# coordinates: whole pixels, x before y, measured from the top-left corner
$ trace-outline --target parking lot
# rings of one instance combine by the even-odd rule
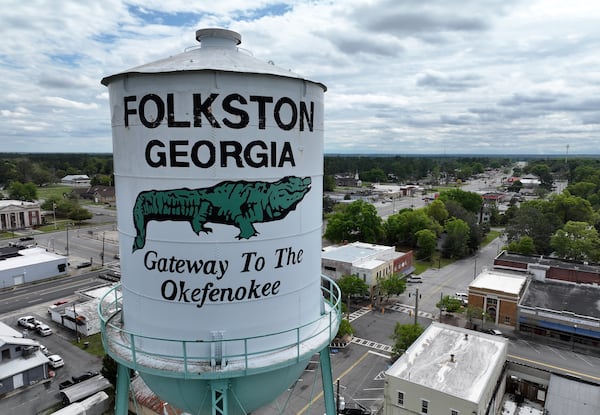
[[[14,329],[22,332],[27,337],[37,340],[48,349],[48,354],[57,354],[61,356],[64,362],[64,366],[56,369],[50,369],[56,374],[53,378],[46,382],[24,387],[17,390],[0,399],[0,414],[22,414],[26,415],[43,413],[46,409],[60,404],[61,400],[59,389],[59,384],[82,372],[89,370],[100,371],[102,364],[102,358],[90,354],[70,343],[76,339],[75,333],[70,330],[63,328],[51,320],[47,312],[49,304],[26,308],[20,311],[1,316],[0,320]],[[45,336],[38,334],[36,330],[27,330],[17,324],[18,318],[29,314],[49,326],[52,330],[52,334]]]

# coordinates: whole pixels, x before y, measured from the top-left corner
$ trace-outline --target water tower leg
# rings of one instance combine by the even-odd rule
[[[336,408],[333,387],[332,370],[330,357],[329,346],[327,346],[320,351],[320,359],[321,371],[325,405],[326,415],[336,415]]]
[[[115,415],[128,415],[128,404],[129,388],[130,378],[129,374],[130,372],[128,367],[121,364],[117,362],[117,375],[115,405]]]
[[[228,382],[221,380],[217,380],[210,383],[211,391],[212,408],[211,415],[227,415],[228,411],[228,401],[227,397],[228,391]]]

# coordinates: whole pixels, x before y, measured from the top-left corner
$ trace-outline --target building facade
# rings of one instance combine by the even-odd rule
[[[336,280],[345,275],[355,275],[364,281],[373,290],[378,284],[378,280],[389,277],[394,274],[408,274],[414,270],[413,263],[413,252],[396,252],[395,247],[357,242],[344,245],[327,247],[323,249],[321,261],[322,274]]]
[[[49,378],[48,359],[40,350],[40,344],[35,340],[23,337],[21,333],[13,329],[0,321],[0,396],[10,392],[21,387],[30,385],[44,380]]]
[[[507,346],[507,339],[443,324],[433,322],[424,332],[385,373],[384,400],[384,415],[432,414],[465,415],[491,415],[500,414],[505,387]]]
[[[484,269],[468,287],[468,292],[469,296],[468,301],[469,306],[481,308],[485,313],[481,318],[481,324],[485,327],[485,323],[496,325],[501,324],[516,327],[518,319],[518,306],[527,286],[527,276],[521,274],[498,270],[493,269],[491,270]]]
[[[0,200],[0,230],[5,231],[12,231],[20,229],[30,228],[42,224],[40,205],[36,202],[29,202],[13,200]]]

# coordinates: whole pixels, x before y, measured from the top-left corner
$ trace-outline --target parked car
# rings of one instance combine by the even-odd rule
[[[49,353],[49,352],[46,346],[41,344],[40,343],[39,349],[44,355],[48,355]]]
[[[485,330],[484,332],[489,334],[499,336],[503,336],[503,334],[500,330],[494,329],[487,329],[489,330]]]
[[[98,375],[99,375],[99,372],[95,371],[86,371],[72,376],[72,379],[74,383],[79,383]]]
[[[20,326],[24,327],[28,329],[34,329],[41,323],[32,316],[24,316],[19,318],[17,322],[19,326]]]
[[[37,331],[39,335],[44,336],[48,336],[52,334],[53,332],[51,328],[47,325],[45,324],[41,324],[37,326]]]
[[[422,277],[410,274],[407,278],[407,282],[410,283],[422,283],[423,281]]]
[[[68,379],[60,383],[59,384],[59,390],[61,390],[69,387],[74,385],[75,383],[71,380]]]
[[[64,366],[64,362],[60,355],[56,354],[54,354],[49,356],[48,355],[49,363],[49,364],[51,367],[56,369],[56,368]]]
[[[29,236],[25,236],[20,238],[20,241],[30,241],[34,240],[34,237]]]

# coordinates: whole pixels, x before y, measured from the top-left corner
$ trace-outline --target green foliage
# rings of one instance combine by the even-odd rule
[[[396,323],[393,333],[391,337],[394,342],[392,349],[392,358],[395,360],[405,352],[410,346],[423,332],[424,328],[418,324],[404,324]]]
[[[425,209],[427,215],[437,221],[440,225],[444,225],[444,224],[447,219],[449,215],[448,211],[443,201],[438,199],[434,199]]]
[[[587,222],[583,222],[569,221],[551,237],[551,245],[557,255],[563,259],[579,261],[587,261],[598,262],[600,259],[600,238],[597,230]]]
[[[390,277],[379,279],[378,284],[380,289],[380,293],[388,298],[393,295],[399,295],[403,293],[406,289],[406,283],[405,279],[398,274],[392,274]]]
[[[336,186],[335,181],[333,175],[324,175],[323,178],[323,191],[327,192],[331,192],[334,191]]]
[[[456,312],[460,310],[462,306],[462,301],[459,299],[453,298],[447,295],[446,294],[435,306],[439,309],[444,309],[447,313],[452,313]]]
[[[116,386],[117,374],[117,363],[110,355],[106,354],[103,358],[102,363],[102,367],[100,371],[103,376],[114,386]]]
[[[360,241],[370,243],[377,243],[381,241],[383,234],[383,229],[380,218],[375,207],[371,204],[361,200],[357,200],[349,204],[337,204],[334,213],[328,215],[327,228],[324,237],[330,241],[334,242],[349,241],[349,242]]]
[[[68,214],[68,218],[78,223],[92,218],[92,213],[88,210],[82,207],[77,206],[70,210]]]
[[[434,220],[426,214],[425,208],[413,210],[404,210],[394,215],[389,216],[388,219],[384,222],[383,227],[386,236],[386,240],[389,244],[396,245],[403,245],[413,247],[417,247],[417,232],[424,229],[428,229],[436,234],[441,233],[442,227]]]
[[[465,209],[470,212],[477,214],[480,210],[483,204],[483,198],[479,195],[477,193],[464,191],[460,189],[451,189],[453,190],[448,190],[441,193],[439,198],[445,203],[450,200],[454,201],[458,203]]]
[[[365,295],[369,293],[369,285],[356,275],[345,275],[336,281],[336,282],[342,293],[343,298],[351,297],[357,295]]]
[[[570,221],[589,222],[593,216],[593,211],[590,202],[578,196],[572,196],[570,193],[566,192],[561,194],[552,196],[549,202],[552,209],[556,216],[565,224]]]
[[[354,331],[354,329],[349,321],[345,319],[342,319],[340,323],[340,324],[336,337],[341,338],[347,335],[353,335]]]
[[[508,251],[525,255],[532,255],[536,253],[535,245],[533,239],[528,236],[522,236],[519,240],[510,242],[507,247]]]
[[[507,223],[505,230],[508,242],[517,241],[523,237],[527,236],[532,239],[536,250],[535,254],[548,255],[554,250],[550,245],[551,236],[563,225],[560,220],[553,210],[549,201],[530,201],[521,203],[520,207],[514,210],[513,216]]]
[[[11,199],[25,201],[34,201],[37,197],[37,188],[34,183],[30,182],[26,183],[22,183],[18,181],[10,182],[8,189],[9,198]]]
[[[380,168],[374,168],[370,170],[362,173],[360,175],[361,180],[372,183],[382,183],[387,182],[387,177],[384,171]]]
[[[416,232],[417,242],[417,246],[416,259],[426,259],[432,257],[436,249],[437,245],[437,235],[429,229],[424,229]]]
[[[446,237],[443,244],[442,251],[444,256],[448,258],[463,258],[469,254],[469,247],[470,229],[467,223],[460,219],[451,218],[446,225]]]

